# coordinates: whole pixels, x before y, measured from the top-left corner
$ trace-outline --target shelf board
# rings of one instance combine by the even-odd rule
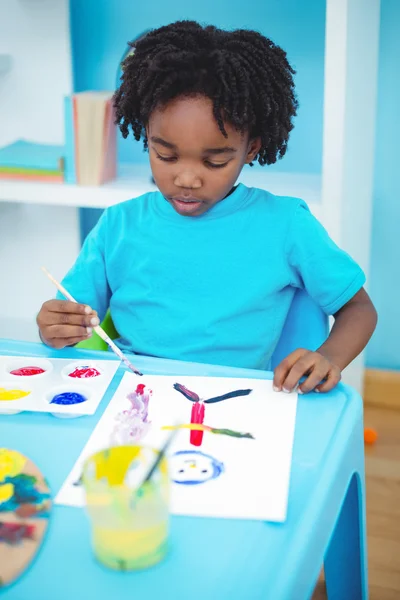
[[[0,201],[33,204],[43,204],[61,206],[69,206],[87,208],[105,208],[156,189],[151,182],[151,175],[150,168],[145,165],[132,165],[126,164],[120,166],[118,179],[101,186],[82,186],[71,184],[27,182],[8,180],[0,180]],[[267,190],[274,194],[299,197],[306,201],[315,215],[319,218],[321,211],[320,201],[321,195],[321,179],[320,175],[298,173],[266,173],[246,168],[242,173],[239,180],[248,186],[257,187]]]

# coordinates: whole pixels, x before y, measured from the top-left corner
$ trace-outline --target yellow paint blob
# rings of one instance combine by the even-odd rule
[[[0,401],[8,401],[17,400],[22,398],[25,397],[30,394],[30,392],[16,389],[10,390],[5,389],[0,387]]]
[[[8,476],[13,477],[21,473],[26,463],[26,459],[23,455],[16,451],[4,448],[0,448],[0,483]]]
[[[14,485],[10,483],[0,485],[0,503],[6,502],[10,499],[11,499],[14,494]]]

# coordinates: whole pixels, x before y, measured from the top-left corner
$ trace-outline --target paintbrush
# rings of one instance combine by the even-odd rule
[[[143,375],[125,356],[121,350],[118,347],[111,339],[105,331],[99,326],[95,326],[93,329],[97,334],[100,337],[104,340],[118,357],[127,367],[131,371],[135,374],[141,376]],[[72,302],[77,303],[77,302],[69,293],[48,271],[45,267],[42,267],[42,270],[57,288],[66,298]]]
[[[143,480],[138,489],[150,480],[160,463],[164,457],[169,447],[177,433],[177,430],[173,430],[161,449],[158,454],[155,460]]]

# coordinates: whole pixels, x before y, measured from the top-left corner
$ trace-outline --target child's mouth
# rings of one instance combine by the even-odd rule
[[[195,213],[201,205],[203,203],[199,200],[192,198],[175,197],[170,200],[173,206],[178,213],[184,215],[189,215]]]

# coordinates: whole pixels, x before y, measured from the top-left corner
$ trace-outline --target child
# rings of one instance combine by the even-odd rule
[[[337,247],[300,199],[274,196],[266,191],[235,184],[244,165],[257,161],[264,167],[284,156],[297,107],[291,67],[283,50],[257,32],[244,30],[229,32],[183,20],[153,31],[134,44],[134,52],[124,60],[122,82],[115,95],[116,118],[125,139],[131,129],[135,139],[148,148],[153,176],[159,190],[109,208],[89,235],[76,262],[62,283],[82,305],[52,299],[43,305],[37,319],[43,342],[58,349],[89,337],[110,306],[113,322],[120,335],[117,344],[125,351],[152,356],[267,370],[297,288],[304,288],[336,322],[327,341],[314,353],[298,348],[275,371],[274,384],[276,390],[292,391],[305,374],[299,392],[328,391],[338,383],[341,371],[364,349],[376,325],[376,311],[363,288],[364,274],[351,258]]]

